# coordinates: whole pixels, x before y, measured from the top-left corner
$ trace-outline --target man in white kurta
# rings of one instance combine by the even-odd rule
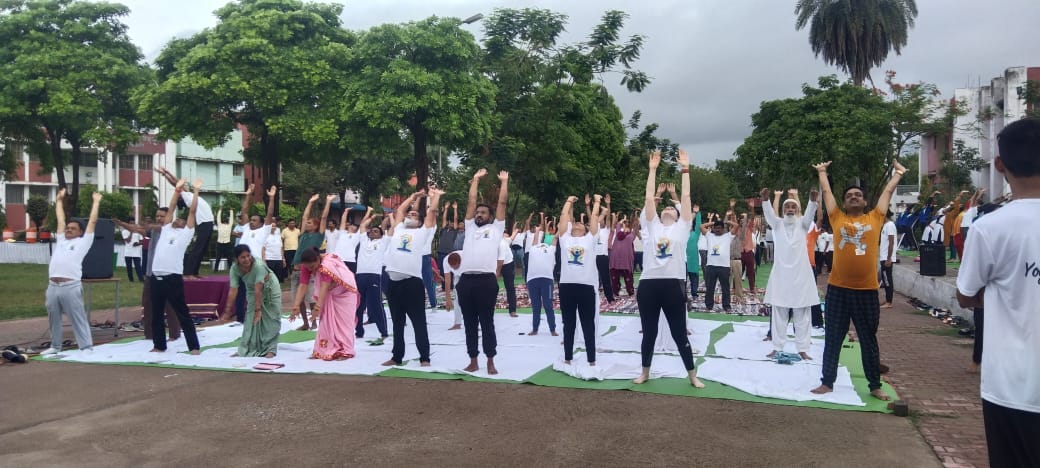
[[[810,307],[819,304],[819,296],[806,248],[807,236],[816,212],[818,192],[812,191],[804,214],[799,218],[800,204],[797,198],[786,199],[781,207],[782,217],[778,217],[768,199],[769,191],[764,188],[761,193],[764,218],[772,229],[774,240],[774,262],[767,285],[764,301],[772,306],[771,323],[771,332],[774,349],[767,357],[772,357],[783,349],[787,340],[787,324],[793,316],[796,347],[801,359],[811,359],[808,354],[810,346]],[[778,199],[781,192],[775,192]]]

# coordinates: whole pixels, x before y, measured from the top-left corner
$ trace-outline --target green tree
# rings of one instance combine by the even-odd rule
[[[48,213],[49,204],[46,198],[39,196],[32,196],[27,200],[26,207],[26,211],[34,225],[39,229],[39,228],[43,227],[42,224]]]
[[[891,50],[899,55],[907,43],[909,30],[913,27],[918,12],[915,0],[799,0],[796,5],[796,31],[809,25],[809,42],[815,55],[822,56],[826,63],[837,66],[840,70],[850,75],[855,85],[860,87],[869,76],[871,68],[882,65]]]
[[[963,140],[955,139],[952,150],[943,152],[941,157],[942,164],[938,171],[942,181],[936,185],[947,194],[955,194],[962,190],[974,190],[974,184],[971,176],[973,171],[978,171],[987,166],[985,161],[978,156],[979,152],[978,148],[967,146]]]
[[[485,52],[483,69],[497,87],[495,128],[492,136],[478,153],[465,155],[464,161],[470,165],[486,165],[511,171],[511,213],[516,213],[523,193],[531,197],[535,206],[550,210],[568,195],[593,192],[611,193],[620,205],[627,205],[625,175],[630,164],[622,115],[601,81],[608,74],[621,74],[621,83],[631,91],[640,91],[648,85],[649,77],[632,67],[642,49],[643,37],[635,34],[622,43],[620,33],[627,15],[619,11],[607,11],[585,41],[560,45],[559,38],[565,29],[567,17],[549,10],[529,9],[498,9],[485,22]],[[638,156],[645,161],[645,153]]]
[[[99,218],[115,219],[126,220],[130,218],[133,212],[133,202],[131,197],[125,193],[121,192],[103,192],[103,197],[99,206],[98,213]],[[92,195],[98,188],[91,184],[86,184],[81,189],[83,194],[78,201],[79,207],[78,206],[79,213],[89,213],[91,205]]]
[[[229,3],[216,11],[217,25],[186,39],[176,39],[167,44],[157,59],[159,84],[135,95],[140,115],[148,117],[148,123],[158,128],[160,138],[175,140],[190,137],[206,147],[216,147],[227,141],[231,132],[241,126],[249,130],[250,146],[245,158],[262,166],[264,180],[269,184],[279,181],[279,165],[314,147],[338,143],[339,121],[348,60],[354,35],[340,27],[341,5],[304,2],[297,0],[243,0]]]
[[[759,112],[752,115],[753,132],[736,151],[737,158],[729,161],[718,161],[717,169],[734,181],[740,195],[752,195],[762,187],[797,187],[804,193],[816,185],[816,175],[810,165],[823,161],[834,161],[829,170],[836,191],[854,182],[866,188],[883,178],[894,149],[892,106],[880,96],[865,88],[846,83],[840,84],[834,75],[820,78],[818,88],[803,84],[803,97],[762,102]]]
[[[406,135],[412,145],[413,165],[420,189],[427,187],[430,175],[428,149],[433,144],[453,151],[472,148],[487,140],[491,134],[495,87],[479,70],[480,48],[471,34],[459,28],[459,19],[431,17],[421,21],[401,24],[383,24],[362,33],[352,53],[351,78],[341,116],[347,124],[346,140],[350,142],[369,137],[374,129]],[[362,152],[372,149],[371,145],[362,145]]]
[[[73,202],[79,195],[79,166],[83,159],[82,148],[95,146],[118,151],[139,138],[139,131],[129,99],[130,93],[148,79],[149,71],[140,62],[142,57],[137,47],[130,41],[121,18],[129,13],[127,7],[115,3],[68,0],[9,0],[0,4],[0,63],[0,124],[6,134],[28,142],[32,151],[46,145],[49,152],[38,152],[45,170],[56,169],[59,186],[67,186],[64,169],[68,162],[72,167],[72,182],[70,192]],[[64,139],[72,148],[68,159],[60,146]]]

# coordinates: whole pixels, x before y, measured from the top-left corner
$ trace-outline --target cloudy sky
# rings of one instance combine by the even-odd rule
[[[799,96],[801,84],[838,71],[812,56],[806,30],[794,31],[794,0],[645,0],[637,2],[616,0],[526,1],[428,0],[359,0],[337,2],[344,4],[343,25],[349,29],[364,29],[387,22],[406,22],[434,15],[465,18],[477,13],[488,14],[496,8],[547,8],[569,15],[567,42],[583,39],[606,10],[619,9],[630,15],[623,34],[641,34],[647,37],[638,68],[653,77],[652,85],[642,93],[630,93],[618,86],[613,76],[608,82],[626,118],[641,109],[644,123],[655,122],[661,124],[660,135],[683,144],[701,165],[713,165],[716,159],[728,158],[750,132],[750,116],[764,100]],[[955,88],[986,82],[1012,66],[1040,66],[1040,42],[1035,35],[1040,21],[1040,4],[1035,0],[917,0],[919,16],[901,56],[891,55],[883,67],[874,70],[872,76],[880,84],[887,69],[897,70],[899,82],[935,82],[948,98]],[[212,11],[228,2],[224,0],[121,0],[133,10],[125,20],[131,37],[150,61],[170,38],[187,36],[216,23]],[[482,29],[479,23],[463,26],[480,38]]]

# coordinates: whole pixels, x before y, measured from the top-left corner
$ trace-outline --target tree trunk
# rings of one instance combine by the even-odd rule
[[[59,188],[64,188],[67,184],[64,172],[64,159],[60,144],[61,140],[60,132],[58,131],[47,128],[46,131],[49,139],[53,165],[57,176]]]
[[[72,176],[71,196],[69,202],[73,216],[78,215],[78,200],[80,184],[80,165],[82,161],[82,157],[81,142],[78,138],[70,137],[69,141],[72,148],[71,158]]]
[[[416,191],[420,190],[424,190],[428,188],[429,171],[429,160],[427,150],[428,135],[426,130],[422,123],[416,122],[410,130],[413,136],[414,159],[416,182]],[[426,198],[420,199],[418,211],[423,218],[426,212]]]
[[[261,147],[261,167],[263,180],[266,187],[263,187],[261,191],[266,193],[266,189],[273,185],[278,185],[279,179],[279,165],[278,156],[277,139],[270,135],[266,127],[262,131],[259,139]],[[274,202],[275,204],[273,212],[274,216],[278,216],[279,202],[282,196],[280,189],[276,195]],[[265,193],[264,200],[265,208],[267,207],[268,201]]]

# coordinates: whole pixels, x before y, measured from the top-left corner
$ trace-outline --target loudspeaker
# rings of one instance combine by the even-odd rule
[[[114,243],[115,225],[111,219],[98,219],[94,231],[94,241],[83,261],[82,268],[82,279],[103,279],[112,278],[114,274]],[[73,218],[83,222],[84,226],[88,223],[88,218]]]
[[[920,262],[920,274],[924,276],[946,276],[946,260],[945,258],[946,250],[942,244],[923,244],[919,246]]]

